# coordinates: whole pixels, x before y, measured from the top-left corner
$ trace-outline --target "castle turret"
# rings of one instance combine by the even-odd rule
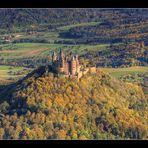
[[[68,57],[66,55],[64,59],[65,60],[64,63],[64,72],[67,76],[69,73],[69,66]]]
[[[76,74],[76,61],[74,56],[73,55],[71,62],[71,74],[74,75]]]
[[[75,56],[76,64],[76,72],[78,73],[80,70],[79,62],[78,57],[78,55]]]
[[[65,66],[65,57],[64,59],[65,56],[62,49],[60,49],[59,58],[59,68],[60,72],[64,72]]]
[[[55,62],[57,60],[57,56],[55,52],[56,51],[53,51],[52,58],[52,62]]]
[[[64,54],[62,49],[60,49],[60,53],[59,58],[60,60],[64,59]]]

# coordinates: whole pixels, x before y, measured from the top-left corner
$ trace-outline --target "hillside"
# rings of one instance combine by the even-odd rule
[[[126,17],[127,21],[129,21],[128,16],[133,22],[137,19],[134,17],[141,17],[143,14],[145,19],[146,18],[147,18],[146,12],[148,11],[145,9],[132,9],[132,11],[128,10],[116,9],[90,9],[1,9],[0,12],[0,19],[1,17],[0,23],[0,27],[3,28],[7,27],[13,30],[14,29],[13,27],[36,25],[35,26],[41,25],[39,24],[45,25],[45,27],[49,27],[49,29],[55,26],[61,25],[65,25],[78,23],[85,22],[95,21],[99,19],[111,19],[123,17]],[[134,14],[138,14],[137,16]],[[46,26],[46,24],[50,24],[48,25]],[[111,14],[113,13],[114,15]]]
[[[67,52],[72,52],[78,54],[82,59],[91,61],[98,66],[103,67],[117,67],[140,66],[148,66],[148,44],[147,40],[148,36],[147,26],[148,14],[147,16],[148,9],[0,9],[0,64],[5,65],[28,67],[35,68],[38,66],[44,65],[47,61],[46,60],[48,55],[51,55],[51,51],[54,49],[59,50],[57,49],[62,48]],[[144,48],[139,47],[139,43],[143,43]]]
[[[0,9],[0,64],[14,66],[14,65],[26,67],[35,67],[40,66],[46,63],[47,56],[51,54],[51,50],[56,49],[62,48],[66,51],[76,53],[82,57],[83,59],[91,61],[99,66],[103,67],[146,66],[148,65],[148,44],[147,39],[148,35],[147,30],[147,19],[148,21],[147,9]],[[143,43],[144,47],[138,47],[141,42]]]
[[[11,86],[6,93],[8,94],[5,98],[1,98],[1,102],[0,106],[1,110],[0,119],[0,138],[3,139],[148,139],[147,131],[148,129],[147,123],[148,119],[147,100],[140,86],[129,83],[125,83],[112,77],[100,70],[95,74],[87,74],[78,81],[60,76],[58,77],[53,77],[52,72],[44,76],[44,66],[39,69],[34,71],[21,81],[16,84]]]
[[[0,103],[0,139],[93,139],[148,139],[148,45],[148,9],[0,9]],[[92,74],[88,73],[84,76],[79,81],[75,79],[65,78],[60,74],[54,77],[50,66],[49,69],[50,73],[47,73],[47,66],[51,61],[51,55],[53,51],[59,52],[61,48],[67,55],[78,55],[79,60],[81,67],[96,65],[97,69],[97,74]]]
[[[87,9],[1,9],[0,12],[1,21],[0,22],[0,27],[3,28],[9,28],[8,31],[14,31],[25,30],[27,26],[27,29],[32,29],[32,26],[34,29],[49,30],[54,29],[59,26],[63,26],[71,24],[79,23],[84,22],[94,21],[98,18],[103,18],[102,14],[100,11],[91,9],[85,10]],[[96,18],[93,18],[93,16],[96,16]]]

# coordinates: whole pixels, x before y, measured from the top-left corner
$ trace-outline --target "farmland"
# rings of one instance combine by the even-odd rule
[[[104,50],[107,46],[108,48],[109,44],[105,44],[91,45],[75,45],[61,44],[57,44],[33,43],[17,43],[15,44],[10,44],[0,45],[0,59],[6,59],[4,60],[11,59],[19,59],[29,57],[33,57],[42,56],[46,57],[48,55],[52,53],[50,52],[54,50],[52,49],[57,49],[61,48],[66,51],[69,50],[69,51],[71,50],[74,54],[75,52],[79,54],[83,53],[86,48],[89,50]]]
[[[114,77],[123,81],[126,82],[134,83],[142,85],[144,89],[144,93],[147,94],[148,94],[148,90],[146,85],[145,84],[145,78],[148,77],[148,67],[140,66],[133,66],[135,67],[123,68],[99,68],[102,70],[108,73]]]
[[[138,66],[136,67],[122,68],[99,68],[102,70],[109,73],[110,74],[115,77],[118,78],[125,75],[129,74],[133,75],[131,74],[135,74],[148,73],[148,67],[142,67]]]
[[[4,82],[6,83],[13,82],[23,77],[32,70],[30,69],[21,67],[7,66],[0,66],[0,85],[4,83]]]

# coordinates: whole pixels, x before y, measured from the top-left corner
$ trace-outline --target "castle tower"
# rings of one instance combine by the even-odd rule
[[[64,58],[65,56],[62,49],[60,49],[59,58],[59,68],[60,72],[64,72],[65,68],[65,59]]]
[[[59,59],[62,60],[64,59],[64,54],[62,49],[60,49],[60,52]]]
[[[55,52],[56,51],[53,51],[52,58],[52,63],[56,61],[57,60],[57,56]]]
[[[76,73],[76,61],[74,56],[73,55],[71,62],[71,66],[70,67],[71,71],[71,75],[74,76]]]
[[[76,72],[79,73],[80,69],[79,60],[78,59],[78,55],[75,56],[76,64]]]
[[[67,76],[69,73],[69,64],[67,56],[65,56],[64,71],[64,72]]]

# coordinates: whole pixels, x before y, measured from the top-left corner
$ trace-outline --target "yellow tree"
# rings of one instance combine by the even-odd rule
[[[3,139],[4,133],[4,129],[2,128],[0,128],[0,139]]]
[[[66,139],[66,130],[65,132],[62,128],[62,130],[59,130],[57,134],[59,139]]]

